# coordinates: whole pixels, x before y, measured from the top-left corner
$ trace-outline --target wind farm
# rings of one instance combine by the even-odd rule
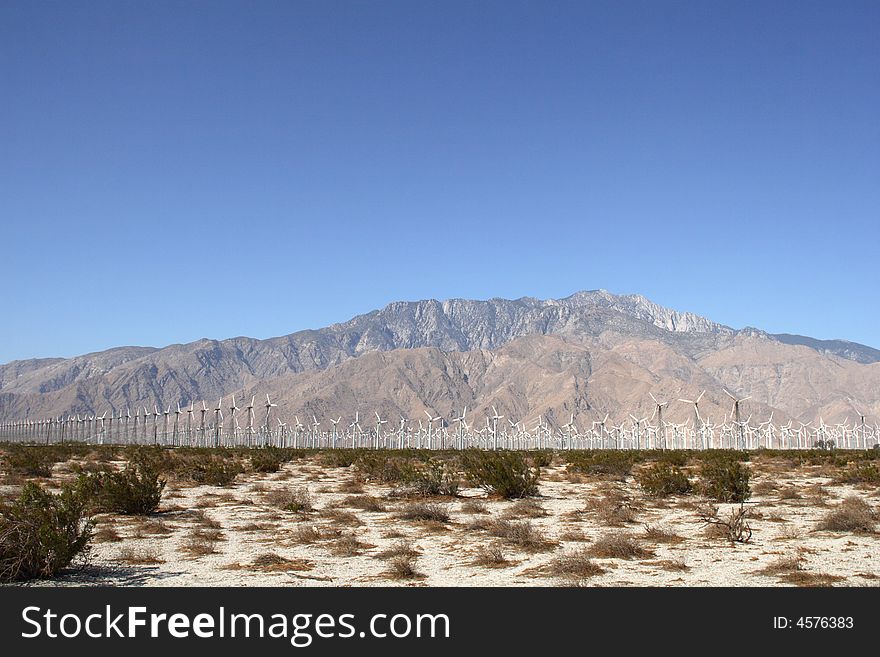
[[[651,416],[639,418],[630,413],[618,424],[609,421],[609,414],[581,428],[573,416],[558,429],[543,425],[543,418],[508,420],[492,405],[490,414],[484,415],[485,426],[466,421],[467,407],[447,419],[425,408],[426,422],[401,417],[398,427],[385,428],[389,421],[375,411],[375,424],[366,430],[361,427],[358,413],[341,433],[338,426],[344,417],[327,418],[330,428],[320,429],[322,422],[313,415],[311,424],[303,425],[296,416],[292,424],[270,414],[275,405],[266,394],[265,419],[258,427],[253,424],[253,402],[248,405],[248,427],[242,428],[235,417],[235,400],[232,396],[229,416],[224,420],[221,397],[218,401],[211,421],[205,421],[209,410],[203,399],[199,425],[179,429],[177,418],[169,430],[168,417],[171,411],[149,413],[145,407],[140,432],[136,422],[131,431],[126,428],[129,411],[82,417],[72,416],[0,423],[0,440],[15,443],[54,445],[75,442],[98,445],[148,445],[171,447],[259,448],[263,447],[325,449],[413,449],[444,450],[450,449],[527,450],[677,450],[732,449],[737,450],[880,449],[880,426],[853,406],[854,423],[849,419],[829,425],[821,416],[812,422],[773,423],[773,413],[761,422],[751,414],[743,418],[743,405],[750,397],[739,398],[725,390],[733,405],[719,422],[700,415],[699,404],[705,390],[694,400],[678,399],[679,404],[693,408],[693,416],[676,423],[663,418],[671,402],[660,402],[650,393],[655,409]],[[163,415],[161,430],[157,420]]]

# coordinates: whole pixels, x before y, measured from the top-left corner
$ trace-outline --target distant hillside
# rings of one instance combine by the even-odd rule
[[[73,358],[17,361],[0,366],[0,418],[16,418],[109,411],[205,399],[214,401],[221,396],[270,392],[282,410],[349,415],[381,406],[391,412],[417,413],[420,408],[451,409],[455,405],[508,407],[512,418],[540,413],[625,416],[630,412],[647,410],[649,391],[674,398],[708,390],[705,407],[724,408],[723,387],[753,396],[752,407],[794,417],[853,415],[848,396],[872,413],[880,413],[880,351],[853,343],[768,334],[756,329],[736,330],[696,315],[664,308],[639,295],[617,296],[601,290],[581,292],[560,300],[506,299],[397,302],[342,323],[265,340],[242,337],[219,341],[208,339],[160,348],[123,347]]]

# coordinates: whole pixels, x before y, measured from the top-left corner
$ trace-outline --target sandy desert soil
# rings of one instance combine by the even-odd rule
[[[286,463],[274,474],[245,473],[229,486],[188,486],[172,479],[165,491],[159,513],[146,518],[104,514],[96,516],[96,536],[88,565],[46,585],[249,586],[765,586],[769,585],[876,586],[880,580],[880,534],[818,531],[819,520],[848,496],[858,496],[878,510],[878,488],[837,484],[818,467],[790,467],[783,460],[752,461],[751,540],[743,545],[714,535],[698,513],[705,500],[694,494],[655,500],[643,494],[631,475],[624,480],[568,473],[564,462],[542,469],[539,497],[524,502],[489,498],[481,489],[463,488],[458,496],[418,500],[394,497],[395,486],[362,481],[355,467],[329,467],[313,456]],[[273,491],[307,490],[313,510],[297,512],[279,510]],[[493,521],[507,520],[522,530],[528,522],[533,532],[525,541],[493,536]],[[600,549],[606,537],[631,538],[635,554],[610,557]],[[404,519],[404,511],[425,503],[435,520]],[[734,505],[719,504],[719,517],[725,518]]]

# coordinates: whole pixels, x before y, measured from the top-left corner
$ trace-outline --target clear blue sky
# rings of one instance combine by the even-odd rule
[[[0,5],[0,211],[2,226],[0,360],[75,354],[126,344],[161,345],[207,337],[267,337],[332,323],[402,298],[562,297],[582,288],[641,293],[658,302],[729,324],[880,344],[880,38],[880,2],[864,2],[542,2],[328,2],[3,1]]]

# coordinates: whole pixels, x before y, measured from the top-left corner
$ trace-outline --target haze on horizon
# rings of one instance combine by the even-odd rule
[[[880,89],[877,3],[571,2],[325,3],[61,3],[10,1],[0,5],[0,68],[6,100],[0,107],[0,213],[5,227],[0,362],[44,356],[70,356],[129,344],[154,346],[239,335],[261,338],[337,323],[397,300],[505,297],[559,298],[586,288],[641,294],[658,303],[731,326],[880,345],[877,292],[880,233]]]

